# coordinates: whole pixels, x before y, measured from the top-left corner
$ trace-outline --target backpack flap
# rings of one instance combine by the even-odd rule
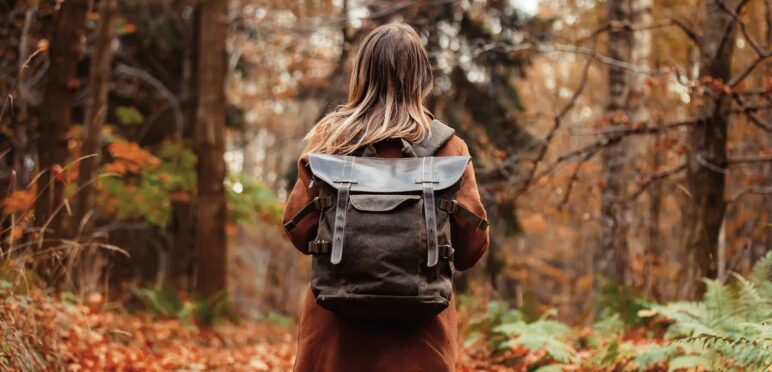
[[[424,216],[427,235],[427,266],[434,267],[438,261],[437,224],[435,210],[435,192],[449,188],[459,182],[470,160],[470,156],[425,157],[417,158],[369,158],[311,153],[309,157],[311,170],[316,178],[337,190],[337,195],[330,263],[337,264],[341,262],[343,245],[347,221],[346,214],[347,208],[351,201],[351,193],[380,194],[384,195],[399,193],[420,192],[424,200]],[[389,206],[395,208],[407,199],[403,198],[391,200],[387,199],[377,201],[380,206],[375,206],[371,198],[369,209],[379,207],[381,212]]]
[[[423,158],[370,158],[324,154],[310,153],[309,157],[311,170],[315,177],[334,188],[339,189],[350,182],[350,192],[384,193],[422,192],[425,170]],[[431,172],[434,190],[442,190],[452,186],[460,180],[470,160],[470,156],[445,156],[432,158]],[[346,164],[348,158],[351,163],[351,169]],[[346,169],[346,175],[344,175],[344,164]]]

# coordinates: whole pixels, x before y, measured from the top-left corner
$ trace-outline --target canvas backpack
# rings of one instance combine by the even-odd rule
[[[412,145],[404,141],[403,158],[376,158],[373,147],[369,146],[354,154],[345,156],[313,153],[309,154],[312,182],[319,184],[319,195],[284,225],[289,231],[306,216],[315,211],[321,211],[316,238],[308,244],[308,250],[312,257],[311,287],[317,303],[340,316],[368,321],[413,322],[429,319],[448,307],[452,293],[453,258],[454,250],[451,239],[450,218],[465,218],[482,230],[487,228],[487,222],[466,209],[455,201],[466,166],[471,161],[469,156],[432,156],[453,134],[453,129],[436,120],[431,123],[431,134],[422,142]]]

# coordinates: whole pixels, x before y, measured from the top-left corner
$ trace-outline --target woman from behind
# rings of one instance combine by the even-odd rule
[[[284,219],[287,223],[319,194],[318,183],[313,183],[308,154],[362,155],[367,153],[382,158],[398,158],[415,155],[414,147],[429,143],[434,147],[433,156],[469,156],[469,151],[465,143],[448,127],[436,120],[423,103],[432,90],[433,78],[428,56],[415,30],[405,24],[389,24],[377,28],[364,39],[357,55],[351,78],[347,103],[324,117],[307,135],[308,144],[298,161],[298,179],[286,203]],[[322,308],[315,300],[314,293],[309,289],[306,294],[299,320],[298,347],[295,371],[450,371],[454,369],[456,354],[456,314],[454,302],[436,316],[418,323],[400,325],[354,321]],[[488,247],[488,231],[466,219],[453,217],[450,221],[451,240],[455,249],[451,264],[458,270],[465,270],[474,265]],[[484,220],[486,213],[481,203],[473,169],[470,162],[464,170],[456,196],[459,205]],[[290,240],[303,254],[309,254],[308,246],[316,237],[320,214],[316,212],[296,223],[288,233]]]

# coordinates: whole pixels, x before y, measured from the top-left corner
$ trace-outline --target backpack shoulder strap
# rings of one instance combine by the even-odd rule
[[[439,149],[443,147],[454,134],[455,130],[447,125],[436,119],[430,123],[430,132],[421,142],[411,145],[417,157],[426,157],[434,155]]]

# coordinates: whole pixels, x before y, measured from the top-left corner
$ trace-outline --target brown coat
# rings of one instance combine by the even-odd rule
[[[309,288],[306,294],[299,321],[298,348],[295,367],[297,372],[318,371],[394,371],[404,372],[421,371],[449,371],[454,369],[456,354],[456,317],[455,302],[431,321],[419,326],[403,327],[385,327],[341,320],[334,314],[317,305]],[[451,223],[452,240],[455,250],[454,266],[459,270],[468,269],[476,263],[488,247],[488,232],[479,230],[460,219]],[[311,176],[308,166],[307,149],[298,161],[298,179],[286,203],[284,214],[285,222],[316,196],[318,189],[308,187]],[[471,163],[464,173],[462,186],[457,195],[458,202],[479,216],[487,217],[481,202]],[[293,243],[301,252],[307,254],[307,243],[314,238],[319,213],[308,217],[287,234]],[[453,136],[435,156],[469,155],[467,145],[458,136]],[[401,156],[401,141],[390,140],[375,144],[379,157],[392,158]]]

